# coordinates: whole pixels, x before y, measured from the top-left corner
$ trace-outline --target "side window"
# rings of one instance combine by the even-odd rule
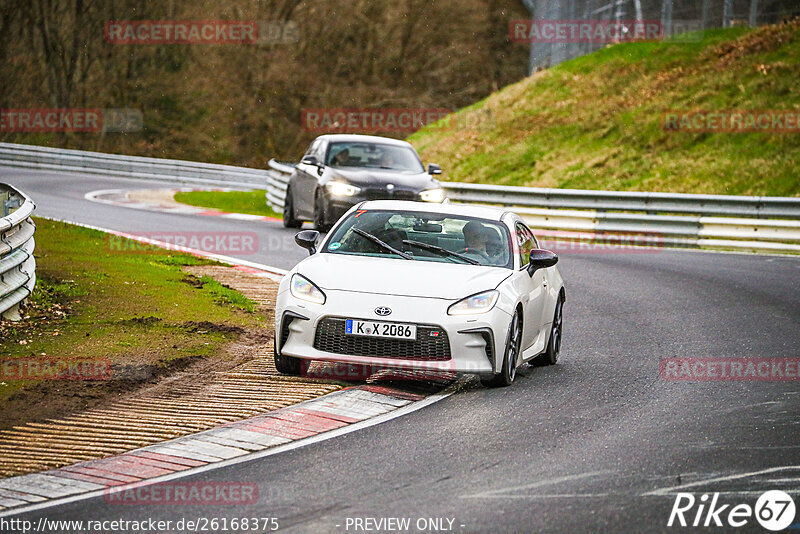
[[[516,235],[520,265],[523,267],[527,265],[531,249],[537,248],[535,239],[530,231],[525,226],[520,223],[516,223]]]
[[[317,156],[317,152],[322,143],[322,142],[319,138],[312,143],[308,149],[305,154],[305,156]]]
[[[326,163],[326,156],[325,151],[326,153],[327,144],[321,140],[316,143],[316,148],[314,154],[316,156],[317,160],[321,162]]]

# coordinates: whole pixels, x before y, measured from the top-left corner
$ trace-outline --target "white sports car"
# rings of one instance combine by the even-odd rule
[[[479,374],[485,386],[509,386],[519,365],[537,358],[547,365],[557,363],[562,338],[562,309],[565,298],[564,283],[555,265],[558,259],[554,253],[539,249],[537,239],[519,216],[504,209],[450,204],[437,205],[402,201],[365,201],[350,209],[319,244],[320,233],[311,229],[297,233],[296,242],[312,254],[294,267],[281,281],[276,304],[275,365],[281,373],[299,375],[309,359],[394,368],[437,370]]]

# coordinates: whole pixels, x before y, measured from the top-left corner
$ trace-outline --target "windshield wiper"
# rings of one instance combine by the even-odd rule
[[[432,244],[410,240],[404,240],[403,243],[409,245],[437,252],[443,255],[455,257],[474,265],[480,265],[480,262],[460,254]]]
[[[369,233],[358,228],[353,228],[353,232],[354,232],[369,240],[378,245],[382,248],[393,253],[402,257],[408,260],[414,260],[411,256],[391,246],[372,234]]]

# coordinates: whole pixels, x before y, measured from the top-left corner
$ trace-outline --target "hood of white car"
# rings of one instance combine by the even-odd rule
[[[505,268],[401,259],[368,257],[326,253],[318,253],[301,262],[297,267],[297,272],[305,277],[322,289],[437,298],[452,300],[459,299],[479,292],[496,288],[503,280],[513,273],[510,269]]]

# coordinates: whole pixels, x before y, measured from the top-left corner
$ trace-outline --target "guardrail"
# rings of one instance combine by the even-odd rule
[[[800,198],[704,195],[664,193],[599,191],[517,187],[449,182],[441,182],[450,201],[511,206],[544,236],[560,240],[597,241],[636,244],[653,246],[722,248],[779,252],[800,252]],[[270,161],[267,201],[274,210],[282,211],[286,188],[294,165]],[[765,217],[783,217],[779,221]]]
[[[565,209],[590,209],[608,211],[638,211],[652,213],[675,213],[711,216],[800,219],[800,198],[788,197],[744,196],[666,193],[656,192],[626,192],[536,188],[448,182],[443,184],[450,199],[462,202],[473,202],[520,206]]]
[[[0,218],[0,315],[5,319],[20,320],[19,306],[32,292],[36,281],[34,251],[35,243],[34,238],[35,226],[30,216],[35,208],[33,201],[22,192],[6,184],[0,184],[0,200],[2,200],[2,218]]]
[[[167,181],[240,187],[265,187],[268,179],[267,170],[178,160],[111,154],[7,143],[0,143],[0,164],[10,166],[33,169],[67,171]]]
[[[511,206],[542,232],[556,232],[562,237],[580,240],[602,239],[612,234],[618,240],[640,241],[642,236],[653,236],[664,246],[705,247],[800,253],[800,198],[599,191],[516,187],[450,182],[442,182],[450,201]],[[70,171],[189,183],[222,185],[228,187],[267,188],[267,202],[277,211],[282,211],[287,183],[295,165],[270,160],[266,170],[174,160],[128,156],[5,143],[0,143],[0,164],[36,169]]]

